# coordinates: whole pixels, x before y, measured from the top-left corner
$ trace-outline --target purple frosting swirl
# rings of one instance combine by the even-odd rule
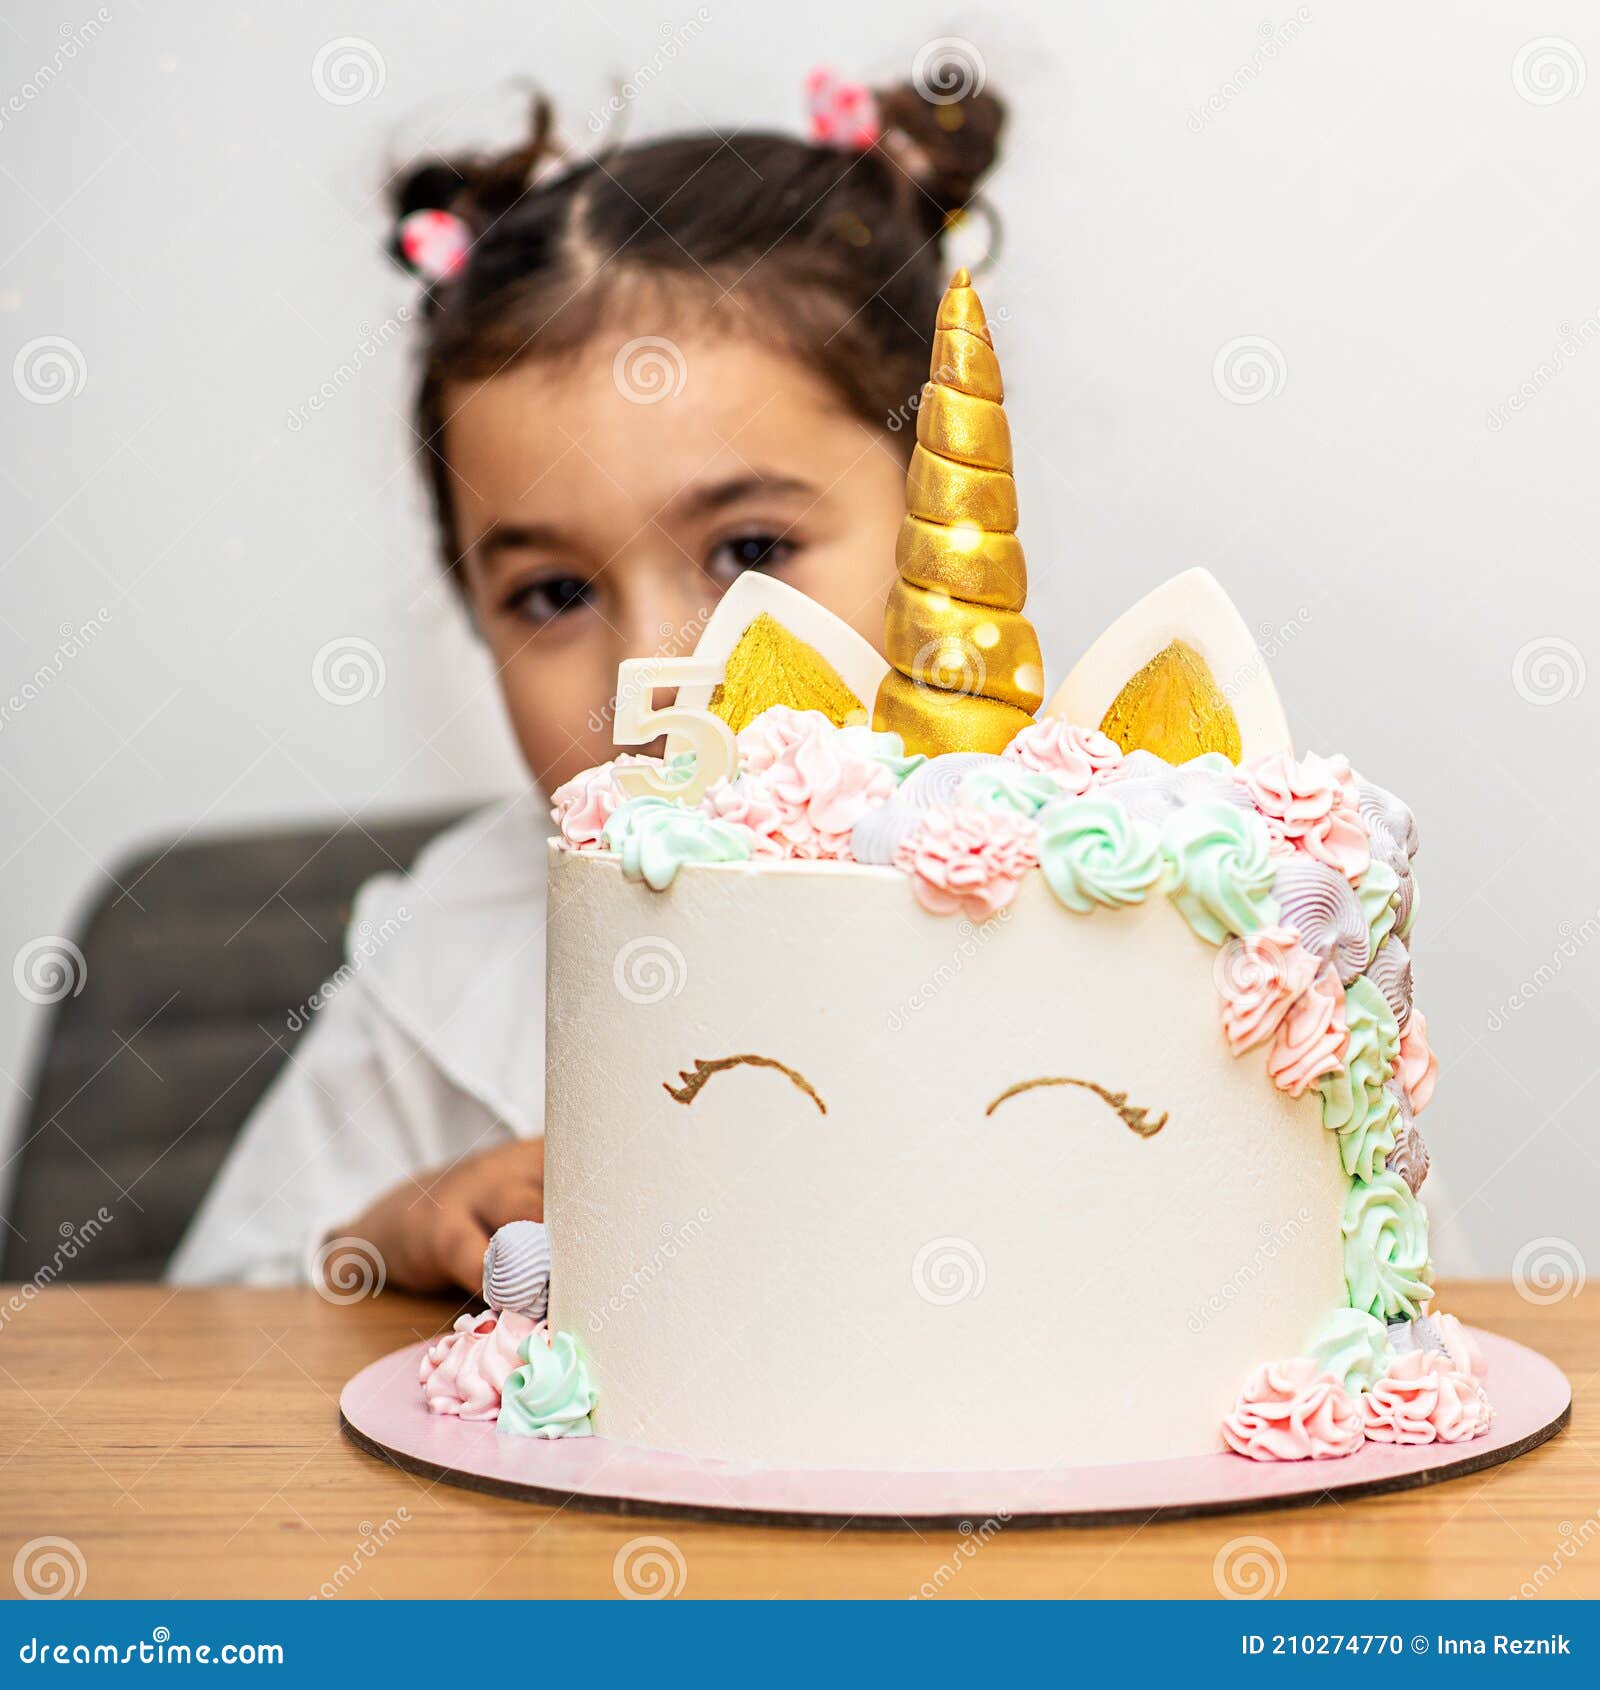
[[[1304,854],[1298,853],[1280,861],[1271,893],[1279,907],[1281,923],[1297,931],[1306,950],[1334,964],[1342,984],[1348,985],[1365,970],[1371,955],[1367,921],[1355,891],[1341,874]]]
[[[1399,1030],[1404,1031],[1411,1015],[1413,1002],[1412,967],[1407,947],[1397,935],[1391,934],[1371,958],[1364,972],[1381,993],[1395,1017]]]

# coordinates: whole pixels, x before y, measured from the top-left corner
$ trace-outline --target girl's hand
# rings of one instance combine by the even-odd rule
[[[406,1180],[379,1198],[343,1231],[368,1241],[382,1258],[388,1284],[413,1293],[432,1293],[460,1286],[475,1293],[481,1289],[483,1256],[492,1233],[507,1221],[543,1218],[544,1141],[539,1138],[519,1141],[464,1158],[450,1166]]]

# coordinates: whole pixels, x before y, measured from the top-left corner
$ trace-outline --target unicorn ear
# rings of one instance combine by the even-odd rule
[[[1133,606],[1094,642],[1041,714],[1102,730],[1125,751],[1145,749],[1175,763],[1215,750],[1238,762],[1293,749],[1287,721],[1264,657],[1231,599],[1207,569],[1195,568],[1171,578]]]
[[[694,657],[716,663],[724,680],[715,684],[685,685],[678,690],[678,706],[713,711],[738,732],[750,717],[773,704],[820,709],[838,722],[864,721],[888,665],[871,644],[840,618],[783,581],[751,571],[735,579],[707,621],[694,650]],[[726,688],[737,692],[738,699],[726,696]]]

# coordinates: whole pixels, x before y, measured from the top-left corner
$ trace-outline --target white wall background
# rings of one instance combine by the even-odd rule
[[[1009,235],[984,294],[1011,314],[1003,340],[1037,613],[1055,679],[1105,621],[1169,572],[1208,564],[1276,647],[1275,670],[1303,744],[1339,750],[1411,799],[1423,825],[1419,983],[1445,1074],[1428,1126],[1440,1265],[1504,1276],[1529,1240],[1555,1234],[1600,1265],[1600,1085],[1599,677],[1583,685],[1600,637],[1600,20],[1579,0],[1516,4],[1144,0],[766,5],[658,0],[244,8],[22,0],[0,27],[0,371],[40,337],[64,337],[68,395],[48,404],[49,348],[0,385],[0,701],[45,669],[49,678],[0,716],[0,1110],[15,1116],[42,1013],[7,983],[13,957],[38,936],[68,932],[98,876],[133,845],[186,830],[451,802],[504,787],[515,768],[481,658],[433,576],[421,500],[405,459],[405,337],[370,345],[409,295],[382,257],[381,165],[433,133],[501,137],[518,105],[507,79],[525,73],[556,93],[578,134],[618,80],[651,68],[625,119],[634,135],[699,124],[799,126],[801,75],[820,61],[881,81],[900,78],[930,36],[966,36],[1015,110],[1008,158],[992,189]],[[357,708],[332,708],[311,683],[318,650],[355,634],[382,652],[386,686]],[[1243,337],[1263,342],[1271,392],[1247,404],[1214,369],[1220,348]],[[311,69],[325,42],[360,37],[350,104],[320,96]],[[287,419],[328,381],[333,397],[296,430]]]

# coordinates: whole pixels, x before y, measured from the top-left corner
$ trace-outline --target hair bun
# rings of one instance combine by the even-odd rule
[[[876,99],[886,147],[900,155],[899,161],[944,217],[970,206],[982,180],[996,163],[1006,111],[1003,101],[984,90],[984,67],[974,47],[954,39],[930,44],[917,56],[913,81],[877,92]]]

